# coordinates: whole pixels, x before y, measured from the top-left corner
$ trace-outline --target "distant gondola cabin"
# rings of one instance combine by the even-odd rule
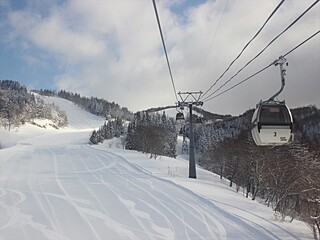
[[[176,121],[184,121],[185,119],[183,113],[179,112],[176,114]]]

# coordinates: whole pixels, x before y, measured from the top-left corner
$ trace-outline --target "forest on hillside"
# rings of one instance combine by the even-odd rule
[[[48,119],[53,121],[52,126],[56,128],[67,126],[68,122],[67,118],[66,113],[53,104],[46,104],[43,100],[28,92],[26,87],[21,85],[19,82],[10,80],[0,80],[0,127],[10,131],[13,127],[17,127],[26,123],[37,124],[33,121],[36,119]]]

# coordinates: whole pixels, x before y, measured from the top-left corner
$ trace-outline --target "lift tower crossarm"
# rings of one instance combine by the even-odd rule
[[[194,105],[198,106],[202,106],[203,104],[204,103],[200,101],[201,95],[204,93],[201,91],[197,92],[179,92],[178,95],[180,96],[181,102],[179,100],[178,104],[185,105],[187,104],[185,103],[192,103]],[[187,101],[189,97],[191,97],[193,101],[191,101],[187,102]],[[182,96],[184,95],[185,97]]]

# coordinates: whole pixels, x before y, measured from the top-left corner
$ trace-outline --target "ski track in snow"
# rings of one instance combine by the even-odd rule
[[[70,125],[67,130],[51,132],[24,139],[22,144],[0,151],[0,240],[15,239],[84,240],[91,239],[102,240],[107,239],[116,240],[124,239],[141,240],[145,239],[158,240],[176,239],[181,240],[236,239],[300,239],[299,237],[269,220],[234,205],[228,205],[224,203],[197,193],[172,181],[155,176],[144,168],[131,162],[118,152],[96,147],[90,147],[85,144],[91,130],[90,126],[104,121],[87,113],[65,100],[53,98],[45,98],[47,102],[54,102],[62,109],[67,111]],[[237,214],[226,209],[237,209]],[[262,220],[255,223],[254,219]]]

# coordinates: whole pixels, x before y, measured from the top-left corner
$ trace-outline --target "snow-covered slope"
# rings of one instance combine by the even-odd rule
[[[291,223],[275,221],[272,210],[255,202],[250,201],[226,186],[225,182],[220,180],[214,174],[198,168],[198,179],[188,179],[188,162],[182,158],[174,159],[162,157],[155,160],[146,155],[133,151],[107,148],[108,144],[96,146],[87,145],[89,135],[93,128],[100,126],[103,120],[87,113],[65,100],[47,97],[46,101],[52,101],[68,114],[70,128],[55,130],[33,129],[32,125],[9,134],[20,138],[19,144],[13,147],[0,150],[0,239],[102,239],[137,239],[191,239],[313,239],[308,229],[303,223],[296,221]]]
[[[53,103],[58,106],[60,107],[60,109],[65,111],[67,115],[69,128],[74,129],[80,130],[91,129],[101,126],[103,123],[103,118],[94,115],[82,110],[81,108],[77,107],[71,102],[67,100],[61,98],[55,97],[47,97],[41,96],[42,99],[47,103]]]

